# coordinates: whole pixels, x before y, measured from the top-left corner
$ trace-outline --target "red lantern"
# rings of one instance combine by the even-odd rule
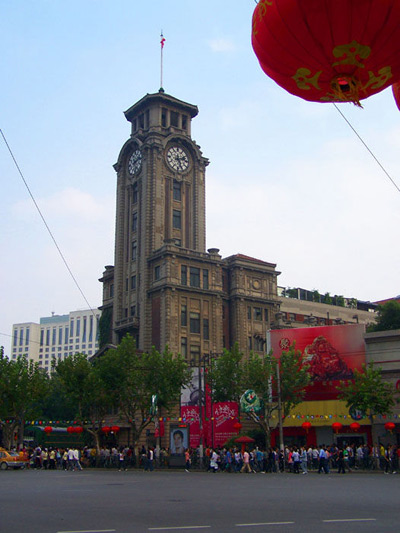
[[[67,428],[67,432],[71,434],[72,433],[74,432],[74,427],[70,426],[68,427]]]
[[[400,111],[400,82],[397,82],[392,85],[392,89],[395,101],[398,108]],[[396,383],[396,388],[399,389],[398,384],[400,382]]]
[[[237,432],[238,433],[239,433],[242,427],[242,424],[239,422],[235,422],[233,425],[233,427]]]
[[[308,434],[309,429],[313,426],[312,425],[309,421],[306,421],[302,423],[303,430],[304,428],[306,432]]]
[[[392,432],[395,428],[395,423],[391,422],[386,422],[384,426],[387,431]]]
[[[84,431],[83,427],[79,426],[75,426],[77,427],[73,428],[75,433],[78,433],[79,434],[83,432]]]
[[[117,433],[120,431],[120,427],[118,426],[112,426],[111,429],[112,432]]]
[[[358,105],[360,100],[379,92],[400,79],[400,2],[396,0],[260,0],[253,14],[252,27],[252,46],[264,72],[287,91],[306,100],[318,102],[351,101]]]
[[[350,424],[350,429],[356,432],[357,431],[359,430],[361,426],[360,425],[358,422],[354,422]]]
[[[109,426],[106,426],[102,427],[102,432],[107,434],[108,433],[112,430],[111,429]]]
[[[46,434],[50,434],[53,430],[54,429],[50,426],[46,426],[44,429],[44,431]]]
[[[343,425],[339,422],[334,422],[332,425],[332,427],[336,434],[337,432],[338,434],[338,431],[342,429]]]

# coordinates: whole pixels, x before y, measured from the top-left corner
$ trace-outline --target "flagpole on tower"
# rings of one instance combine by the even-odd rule
[[[163,85],[163,51],[165,40],[162,30],[161,31],[160,39],[161,51],[161,59],[160,78],[160,91],[164,92]]]

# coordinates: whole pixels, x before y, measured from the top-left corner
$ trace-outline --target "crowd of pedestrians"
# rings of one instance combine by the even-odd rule
[[[247,473],[289,473],[306,475],[310,471],[327,474],[334,472],[343,474],[361,470],[377,470],[389,474],[394,474],[399,470],[400,456],[400,446],[388,445],[385,448],[382,444],[374,446],[349,444],[344,446],[333,445],[327,446],[287,446],[282,452],[275,446],[266,451],[258,447],[248,451],[237,448],[215,448],[207,447],[204,451],[203,464],[200,464],[199,449],[186,449],[184,455],[184,465],[187,472],[193,469],[203,468],[210,472]],[[35,469],[77,471],[90,467],[111,468],[123,471],[133,468],[139,468],[151,472],[156,468],[169,468],[169,450],[142,446],[135,450],[132,446],[110,447],[103,446],[98,454],[96,447],[85,447],[81,449],[74,447],[64,449],[58,448],[48,448],[37,446],[24,452],[31,468]]]
[[[306,475],[310,471],[327,474],[331,472],[343,473],[349,473],[359,470],[378,470],[388,474],[396,474],[400,461],[400,446],[389,445],[385,447],[381,445],[371,447],[367,445],[357,445],[351,444],[343,446],[332,445],[328,446],[323,445],[315,446],[288,446],[282,451],[275,447],[265,451],[258,448],[243,453],[236,448],[230,449],[224,448],[218,449],[206,448],[206,455],[207,470],[212,472],[257,473],[281,473],[286,472]]]

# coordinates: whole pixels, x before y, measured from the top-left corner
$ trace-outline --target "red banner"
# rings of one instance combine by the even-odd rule
[[[280,358],[282,352],[287,350],[295,341],[297,349],[301,350],[304,360],[309,366],[309,371],[312,379],[311,384],[307,387],[306,400],[325,400],[336,399],[338,395],[337,387],[341,381],[353,380],[353,369],[360,370],[365,362],[365,345],[363,335],[365,331],[364,325],[354,324],[349,325],[327,326],[276,330],[271,330],[271,346],[274,357]]]
[[[216,447],[221,447],[232,437],[237,435],[237,432],[233,426],[238,420],[238,404],[235,402],[218,402],[213,405],[213,445]]]
[[[217,447],[223,446],[232,436],[236,436],[237,432],[233,426],[238,419],[238,405],[234,402],[218,402],[211,405],[211,400],[209,403],[209,410],[202,409],[203,445]],[[189,444],[190,448],[197,448],[200,443],[200,431],[199,406],[181,406],[181,415],[182,421],[188,425],[190,429],[189,434]],[[206,410],[206,417],[204,415]]]

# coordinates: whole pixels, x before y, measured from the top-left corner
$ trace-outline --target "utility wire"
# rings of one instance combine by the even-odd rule
[[[1,128],[0,132],[16,167],[21,178],[43,222],[53,242],[56,247],[61,258],[64,264],[78,289],[93,315],[96,316],[94,311],[88,301],[79,284],[67,262],[56,240],[39,207],[17,162]]]
[[[333,104],[336,109],[349,126],[359,139],[367,150],[389,179],[397,190],[399,192],[400,192],[400,188],[399,187],[374,154],[360,135],[345,116],[340,110],[336,103],[333,102]]]

